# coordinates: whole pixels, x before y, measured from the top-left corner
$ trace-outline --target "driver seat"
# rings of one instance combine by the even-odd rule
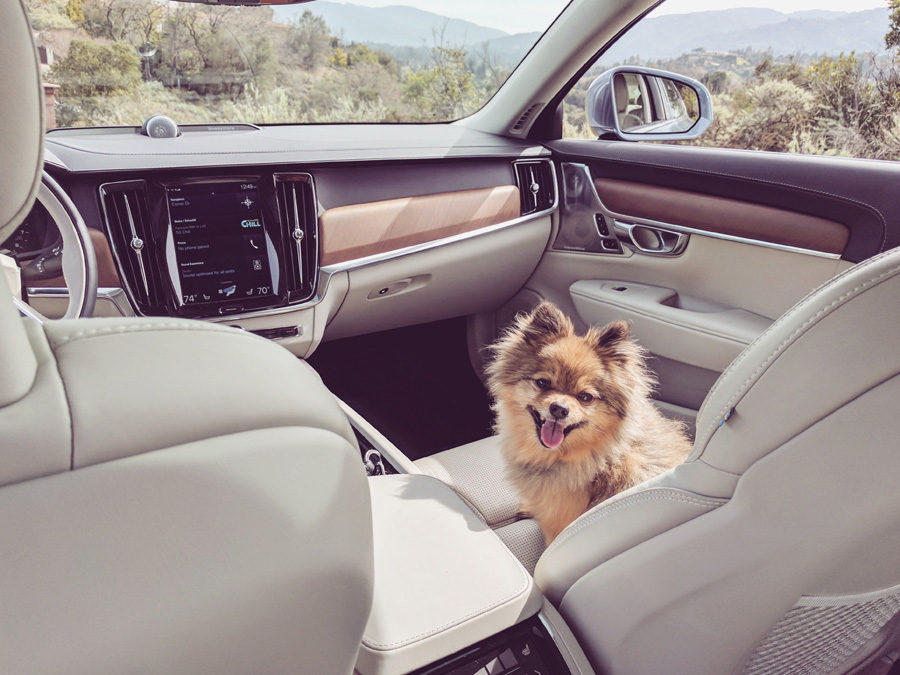
[[[5,276],[0,272],[0,518],[4,524],[0,552],[0,673],[294,672],[350,673],[372,603],[372,531],[369,492],[352,429],[332,396],[310,368],[277,345],[235,329],[185,320],[140,318],[112,320],[88,319],[38,323],[17,313]],[[42,170],[43,109],[37,60],[25,12],[19,1],[0,3],[0,63],[13,64],[0,75],[0,164],[0,245],[29,214]]]

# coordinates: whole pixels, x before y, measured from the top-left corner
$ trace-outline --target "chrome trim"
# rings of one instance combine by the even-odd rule
[[[547,209],[522,216],[517,218],[467,232],[365,257],[321,267],[321,271],[330,274],[357,269],[462,241],[489,234],[548,216],[557,210],[559,203],[559,191],[555,165],[551,160],[526,160],[530,163],[537,161],[545,161],[551,164],[554,190],[554,200],[551,206]]]
[[[12,298],[14,306],[19,310],[19,312],[23,315],[35,321],[40,325],[44,324],[46,320],[44,316],[35,310],[22,300],[16,297]]]
[[[134,185],[138,189],[143,189],[146,195],[147,186],[145,179],[133,179],[121,181],[112,181],[101,184],[98,189],[105,231],[115,263],[120,275],[124,290],[135,315],[144,316],[138,309],[137,295],[132,288],[127,274],[123,273],[124,267],[115,240],[112,234],[110,219],[106,204],[105,197],[111,193],[110,188],[114,186]],[[150,300],[148,295],[148,305]]]
[[[272,174],[276,203],[280,217],[281,212],[280,205],[279,183],[286,184],[299,181],[292,180],[292,177],[305,177],[310,187],[311,193],[311,204],[314,221],[311,225],[312,242],[305,244],[312,252],[312,267],[310,271],[313,275],[311,292],[308,298],[301,302],[307,302],[312,299],[318,297],[318,286],[319,280],[315,271],[319,269],[319,231],[320,227],[319,222],[318,204],[315,180],[312,174],[308,172],[296,171],[298,172],[276,172]],[[304,272],[302,256],[303,246],[302,241],[303,237],[297,239],[293,230],[301,226],[297,201],[297,193],[295,187],[292,191],[295,222],[294,227],[286,233],[296,242],[297,257],[300,283],[304,283]],[[285,203],[285,213],[288,213],[289,204]],[[281,225],[287,226],[288,222]]]
[[[123,289],[119,287],[100,287],[97,292],[97,298],[110,301],[120,312],[124,316],[136,316],[135,310],[128,299],[127,295]],[[33,297],[37,298],[46,297],[68,298],[69,294],[68,288],[62,287],[28,287],[27,290],[28,297]]]
[[[316,293],[309,299],[294,303],[236,314],[201,317],[196,320],[219,322],[228,320],[248,319],[282,314],[309,309],[314,307],[322,301],[327,293],[331,277],[335,273],[320,268]]]
[[[304,273],[302,259],[302,246],[303,232],[300,226],[300,220],[298,207],[296,186],[292,185],[292,198],[295,221],[295,226],[292,235],[296,243],[298,266],[298,271],[299,281],[302,285]]]
[[[638,223],[628,223],[613,219],[613,232],[620,240],[625,239],[622,243],[633,247],[644,254],[665,257],[672,257],[680,255],[686,249],[690,236],[689,234],[662,228],[653,227]],[[637,226],[658,234],[669,234],[677,237],[674,243],[667,247],[662,237],[658,237],[664,247],[659,249],[649,249],[640,244],[633,232]]]
[[[150,298],[149,284],[142,256],[142,252],[144,244],[142,239],[137,234],[130,202],[127,193],[123,191],[123,196],[130,229],[132,234],[131,247],[136,255],[143,283],[148,299]]]
[[[625,222],[670,230],[686,234],[692,234],[757,246],[829,259],[840,259],[841,255],[770,242],[731,235],[658,221],[631,216],[615,212],[609,209],[600,198],[593,181],[593,177],[586,165],[582,165],[586,168],[590,180],[588,181],[600,207],[602,213],[611,219]]]

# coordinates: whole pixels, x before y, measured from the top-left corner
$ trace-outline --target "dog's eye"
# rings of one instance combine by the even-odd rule
[[[591,402],[594,398],[590,393],[586,392],[582,392],[577,395],[577,399],[582,403],[587,404]]]
[[[549,380],[545,378],[538,378],[534,380],[535,385],[540,389],[547,390],[552,386]]]

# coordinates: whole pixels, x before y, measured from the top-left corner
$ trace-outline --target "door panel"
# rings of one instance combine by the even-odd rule
[[[894,163],[651,144],[566,140],[549,143],[560,166],[564,193],[553,243],[524,290],[512,305],[533,294],[554,301],[572,317],[579,329],[618,318],[630,319],[634,336],[652,352],[650,364],[660,379],[658,399],[696,410],[717,376],[750,341],[802,297],[844,269],[900,242],[900,198],[891,187],[900,181],[900,167]],[[627,225],[667,227],[688,237],[684,250],[676,255],[645,254],[622,235]]]
[[[846,226],[833,220],[789,210],[722,197],[700,194],[696,192],[609,178],[595,178],[593,183],[603,205],[611,212],[640,219],[672,224],[686,228],[775,244],[839,255],[843,253],[849,239],[849,231]]]

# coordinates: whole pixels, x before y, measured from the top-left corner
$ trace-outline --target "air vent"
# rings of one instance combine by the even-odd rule
[[[312,175],[304,173],[275,173],[276,197],[285,245],[286,258],[288,302],[304,301],[314,295],[318,269],[318,220],[317,205]]]
[[[544,103],[534,103],[524,111],[513,125],[511,129],[512,133],[521,133],[527,126],[532,117],[536,114],[543,104]]]
[[[160,249],[153,234],[148,213],[146,187],[144,180],[103,184],[100,189],[101,200],[110,242],[127,290],[138,313],[147,315],[166,314],[162,278],[158,261],[154,259],[152,252]]]
[[[552,208],[555,201],[555,186],[552,162],[548,160],[514,162],[517,181],[520,193],[522,216]]]

